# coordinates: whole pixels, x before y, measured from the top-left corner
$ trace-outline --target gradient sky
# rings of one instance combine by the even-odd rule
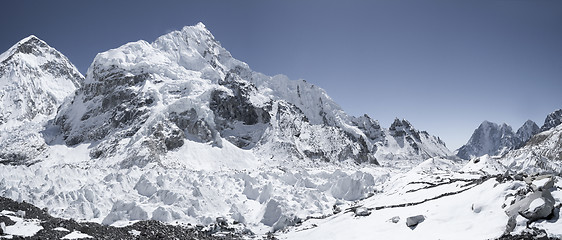
[[[284,74],[293,79],[304,79],[324,89],[350,115],[369,114],[387,128],[395,117],[408,119],[416,128],[441,137],[452,151],[468,141],[472,132],[484,120],[500,123],[505,122],[516,129],[529,118],[541,126],[547,114],[562,107],[562,1],[520,1],[516,0],[494,1],[434,1],[267,1],[25,1],[0,1],[2,12],[0,16],[0,53],[24,37],[34,34],[62,52],[84,73],[96,54],[132,41],[143,39],[151,42],[161,35],[201,21],[234,57],[248,63],[253,70],[270,75]]]

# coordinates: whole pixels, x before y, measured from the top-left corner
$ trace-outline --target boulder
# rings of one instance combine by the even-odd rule
[[[355,216],[369,216],[371,213],[367,208],[363,207],[359,207],[355,209]]]
[[[522,216],[532,221],[540,219],[544,219],[548,217],[553,212],[555,200],[549,191],[543,191],[539,193],[541,193],[541,197],[537,198],[532,201],[530,201],[528,207],[519,212]]]
[[[545,190],[546,191],[538,191],[534,192],[522,199],[516,202],[506,210],[506,214],[510,217],[513,217],[519,214],[531,221],[533,221],[546,218],[553,212],[555,200],[549,191]]]
[[[532,180],[531,184],[530,184],[532,189],[535,191],[547,191],[554,186],[554,179],[552,176],[546,175],[541,175],[543,176],[538,176]]]
[[[400,217],[399,216],[395,216],[390,219],[388,220],[393,223],[398,223],[400,221]]]
[[[425,217],[422,215],[415,215],[417,216],[412,216],[407,218],[406,221],[406,225],[409,227],[413,227],[417,226],[417,225],[425,220]]]

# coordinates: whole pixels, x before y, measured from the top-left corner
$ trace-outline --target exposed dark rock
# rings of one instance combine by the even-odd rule
[[[422,215],[415,215],[417,216],[412,216],[407,218],[406,220],[406,224],[407,226],[412,228],[417,226],[417,225],[425,220],[425,217]]]
[[[195,109],[191,108],[190,110],[179,113],[174,112],[170,113],[168,117],[170,121],[174,123],[180,129],[193,136],[201,142],[205,142],[212,141],[216,135],[207,123],[203,119],[199,119],[197,113]]]
[[[483,121],[480,125],[473,133],[467,143],[458,149],[457,156],[466,160],[488,154],[492,156],[503,154],[509,150],[514,149],[522,144],[522,140],[517,137],[510,126],[505,123],[501,125],[487,121]]]
[[[211,95],[211,101],[209,105],[210,109],[218,116],[225,120],[232,121],[240,121],[247,125],[253,125],[259,123],[268,123],[270,120],[270,115],[265,109],[254,106],[250,101],[249,97],[252,91],[257,91],[256,86],[244,81],[238,81],[239,77],[229,73],[226,78],[227,80],[221,82],[221,85],[225,86],[232,90],[233,96],[227,93],[216,89]]]
[[[525,144],[531,137],[540,132],[540,129],[538,125],[534,122],[530,120],[528,120],[518,129],[516,133],[516,137],[520,140],[520,144],[515,148],[519,148],[525,145]]]
[[[366,114],[360,117],[353,117],[352,119],[352,123],[360,129],[371,141],[375,141],[375,142],[383,140],[385,136],[384,132],[381,127],[377,121],[372,119]]]

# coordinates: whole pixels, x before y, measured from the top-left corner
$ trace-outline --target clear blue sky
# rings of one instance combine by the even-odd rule
[[[562,1],[477,1],[399,1],[164,1],[1,1],[0,50],[4,51],[19,40],[31,34],[36,35],[66,55],[84,73],[96,54],[132,41],[143,39],[151,41],[168,32],[201,21],[234,57],[246,62],[255,70],[269,75],[284,74],[293,79],[304,79],[322,88],[351,115],[369,114],[387,128],[395,117],[408,119],[416,128],[441,137],[452,151],[466,142],[475,128],[484,120],[509,123],[515,130],[529,118],[542,125],[546,114],[562,107]]]

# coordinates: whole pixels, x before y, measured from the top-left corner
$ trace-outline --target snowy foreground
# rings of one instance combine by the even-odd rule
[[[486,156],[474,161],[460,163],[440,158],[429,159],[410,170],[367,165],[359,166],[353,164],[305,166],[286,163],[277,165],[258,162],[258,167],[251,169],[194,170],[166,167],[152,164],[142,168],[119,169],[108,167],[93,166],[86,156],[80,156],[84,146],[68,149],[66,158],[44,161],[28,167],[1,165],[0,193],[4,196],[16,200],[30,202],[41,208],[46,207],[52,216],[101,223],[114,226],[126,226],[138,221],[152,219],[174,224],[216,225],[223,220],[251,236],[258,237],[273,231],[279,239],[371,239],[375,236],[382,239],[403,239],[413,237],[420,239],[492,239],[501,237],[508,227],[509,217],[507,212],[511,205],[537,190],[550,191],[555,201],[555,216],[531,222],[518,214],[511,234],[523,234],[533,227],[546,230],[549,237],[562,237],[562,224],[557,220],[562,197],[560,176],[548,176],[535,180],[531,178],[516,180],[511,176],[505,175],[500,163]],[[529,211],[541,206],[541,198],[528,204]],[[407,219],[418,215],[422,217]]]
[[[501,237],[505,231],[509,218],[506,212],[510,205],[517,197],[518,192],[525,191],[529,185],[524,181],[513,180],[500,175],[495,176],[472,173],[463,173],[461,171],[476,167],[472,162],[459,171],[451,171],[457,167],[451,161],[440,159],[430,159],[407,173],[397,174],[384,185],[383,192],[363,201],[357,202],[354,207],[328,218],[311,220],[302,225],[291,230],[280,238],[285,239],[374,239],[412,239],[493,239]],[[549,237],[562,238],[562,224],[556,215],[550,220],[540,220],[530,224],[530,228],[536,227],[546,230]],[[526,226],[528,220],[517,215],[515,228],[511,234],[518,235],[529,231]],[[550,189],[559,208],[562,197],[559,181]],[[414,217],[420,215],[424,217],[416,226],[410,226],[408,217]],[[529,208],[537,207],[540,203],[540,199],[533,202]],[[543,180],[530,183],[532,184],[545,184]]]

